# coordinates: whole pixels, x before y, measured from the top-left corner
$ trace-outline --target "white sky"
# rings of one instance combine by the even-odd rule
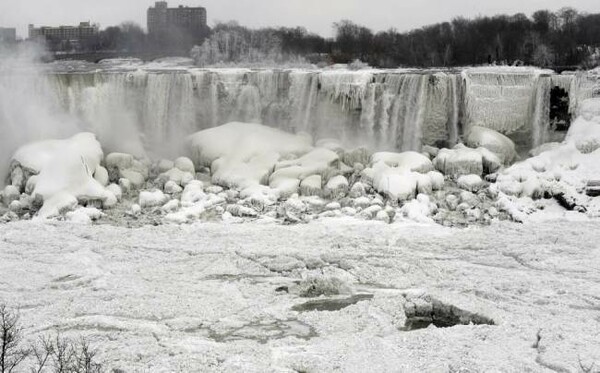
[[[529,15],[539,9],[556,10],[565,6],[570,6],[586,12],[600,12],[600,0],[408,0],[195,0],[177,0],[168,2],[170,6],[185,5],[207,7],[210,26],[216,21],[237,20],[240,24],[253,27],[264,26],[301,26],[325,36],[332,36],[332,23],[341,19],[349,19],[378,31],[394,27],[401,31],[405,31],[428,24],[444,21],[448,21],[457,16],[475,17],[479,15],[510,14],[521,12]],[[0,27],[16,27],[20,36],[26,36],[27,24],[32,23],[38,25],[76,24],[80,21],[91,21],[104,27],[118,24],[124,21],[133,21],[145,27],[146,21],[146,9],[154,4],[154,0],[0,0]]]

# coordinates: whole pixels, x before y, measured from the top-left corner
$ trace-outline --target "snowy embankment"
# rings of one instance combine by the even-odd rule
[[[350,216],[389,223],[406,219],[421,222],[435,222],[449,226],[486,223],[498,218],[525,221],[530,214],[552,205],[548,200],[555,200],[567,210],[575,210],[593,217],[600,214],[600,203],[593,197],[600,192],[600,110],[599,99],[589,99],[580,106],[580,114],[562,144],[546,144],[532,151],[534,157],[514,164],[517,157],[515,146],[510,139],[490,129],[474,126],[468,129],[462,143],[448,150],[425,146],[422,152],[372,152],[366,148],[344,149],[336,139],[313,140],[307,134],[292,134],[262,125],[236,122],[199,132],[189,137],[187,156],[173,160],[151,161],[120,153],[103,154],[101,146],[92,134],[80,134],[66,140],[52,140],[29,144],[19,149],[13,157],[8,183],[1,195],[5,211],[2,219],[55,218],[86,222],[103,218],[117,222],[126,220],[147,223],[189,223],[199,220],[223,219],[229,221],[242,221],[246,219],[274,220],[297,223],[321,218]]]
[[[600,199],[594,197],[600,195],[600,99],[590,99],[583,102],[579,109],[579,117],[573,122],[563,143],[548,143],[531,151],[532,157],[522,162],[516,164],[498,174],[494,188],[499,192],[502,203],[516,209],[516,214],[526,218],[524,213],[530,213],[541,206],[534,201],[547,195],[555,197],[564,208],[584,213],[591,217],[600,217]]]

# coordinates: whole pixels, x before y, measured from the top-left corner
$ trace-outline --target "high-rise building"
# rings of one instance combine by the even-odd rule
[[[93,25],[89,22],[82,22],[77,26],[68,26],[50,27],[44,26],[36,28],[33,24],[29,24],[29,39],[37,40],[42,39],[48,42],[53,50],[82,49],[84,45],[98,34],[98,26]]]
[[[172,35],[176,35],[192,37],[194,39],[200,39],[207,35],[207,12],[205,8],[201,7],[194,7],[180,6],[176,8],[169,8],[167,1],[157,1],[154,7],[148,8],[147,19],[148,32],[151,36],[158,37]]]
[[[16,42],[16,29],[14,28],[4,28],[0,27],[0,43],[12,43]]]

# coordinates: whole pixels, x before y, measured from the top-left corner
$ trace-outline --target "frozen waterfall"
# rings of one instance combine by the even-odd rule
[[[170,156],[177,153],[185,135],[233,121],[260,123],[292,132],[307,132],[315,138],[339,138],[348,146],[367,146],[380,150],[419,150],[423,145],[452,146],[460,141],[461,136],[471,125],[491,128],[516,138],[518,143],[530,147],[539,145],[546,140],[549,129],[550,90],[558,86],[569,93],[573,115],[579,102],[595,94],[596,81],[585,74],[557,75],[551,72],[530,68],[474,68],[461,71],[377,70],[300,70],[202,69],[188,68],[165,70],[142,68],[128,70],[97,70],[78,72],[48,72],[40,77],[39,94],[50,95],[64,110],[80,120],[84,128],[97,134],[108,151],[126,151],[137,155],[149,150],[152,155]]]

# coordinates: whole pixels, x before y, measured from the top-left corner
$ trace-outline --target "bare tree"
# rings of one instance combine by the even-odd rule
[[[31,373],[42,373],[46,367],[49,363],[54,352],[54,345],[52,340],[50,337],[42,336],[37,344],[32,345],[31,352],[33,360],[34,360],[33,365],[30,370]]]
[[[96,361],[97,351],[91,347],[88,341],[83,338],[77,342],[61,337],[59,333],[52,337],[40,337],[40,339],[31,349],[34,362],[30,370],[31,373],[41,373],[45,372],[60,373],[99,373],[103,372],[102,364]]]
[[[22,331],[19,325],[19,318],[17,314],[4,305],[0,305],[0,373],[9,373],[14,372],[17,367],[28,357],[30,351],[23,349],[18,348],[22,338]]]

